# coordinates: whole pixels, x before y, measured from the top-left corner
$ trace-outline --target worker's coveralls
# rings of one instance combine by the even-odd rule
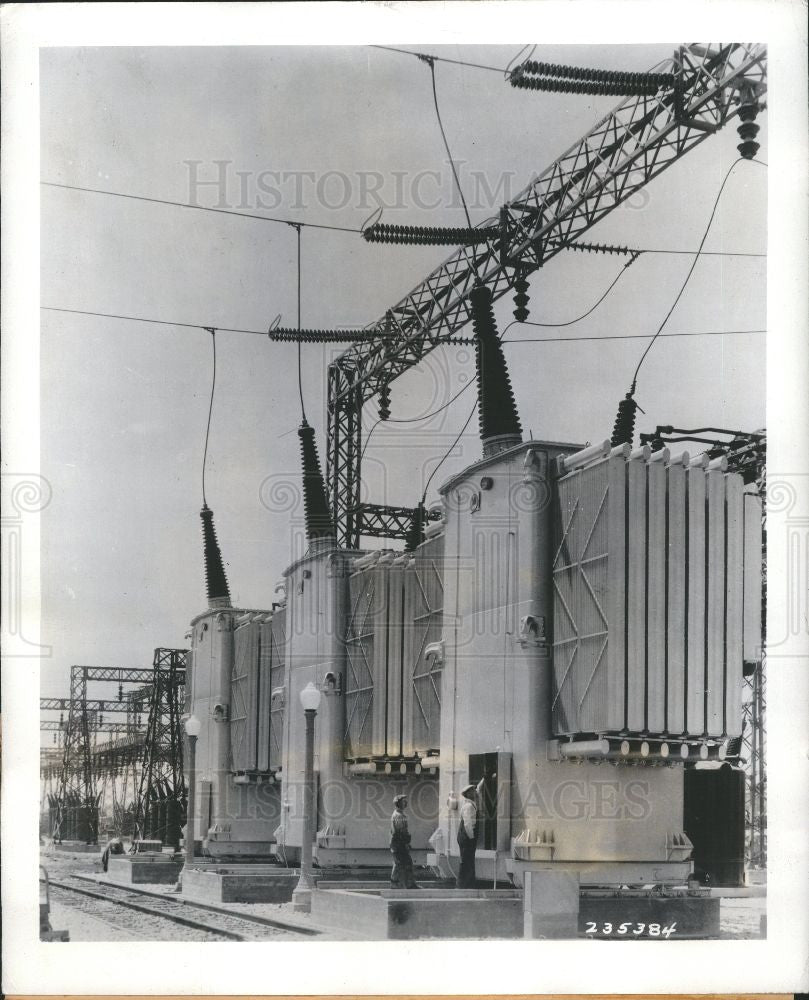
[[[477,807],[475,802],[465,796],[462,801],[457,839],[460,853],[460,867],[455,886],[460,889],[474,888],[476,883],[475,868],[475,854],[477,843]]]
[[[411,839],[408,828],[407,819],[403,811],[396,807],[391,817],[390,836],[390,849],[393,856],[393,865],[391,873],[391,888],[415,888],[416,884],[413,875],[413,865],[409,847]]]

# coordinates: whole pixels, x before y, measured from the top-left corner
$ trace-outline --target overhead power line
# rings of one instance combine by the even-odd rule
[[[217,333],[237,333],[268,337],[268,331],[240,328],[232,328],[200,323],[196,324],[120,314],[112,314],[104,312],[57,307],[41,306],[41,310],[61,313],[114,319],[134,322],[208,331],[214,328]],[[504,343],[553,342],[633,339],[649,339],[649,334],[615,335],[554,337],[530,339],[504,340]],[[766,329],[751,329],[747,330],[683,332],[660,334],[661,337],[704,336],[722,336],[767,333]],[[528,323],[522,325],[544,326],[546,324]]]
[[[372,48],[404,54],[423,59],[431,59],[437,61],[504,74],[506,73],[506,68],[498,67],[440,56],[384,45],[371,45]]]
[[[199,205],[140,195],[46,181],[41,181],[40,185],[51,187],[150,203],[214,213],[285,225],[330,230],[364,235],[364,229],[308,222],[299,222],[289,219]],[[726,251],[703,251],[701,256],[731,256],[761,258],[766,258],[766,253]],[[695,251],[673,249],[648,248],[637,251],[642,253],[691,255]],[[573,244],[564,249],[576,250],[586,248]]]
[[[106,190],[46,181],[41,181],[40,185],[145,202],[245,218],[278,224],[291,225],[353,233],[360,233],[362,229],[335,225],[307,222],[297,222],[293,220],[226,209],[217,208],[170,200]]]

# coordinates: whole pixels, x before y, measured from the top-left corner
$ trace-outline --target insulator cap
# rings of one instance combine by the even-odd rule
[[[209,607],[214,608],[231,606],[231,599],[220,548],[217,538],[213,518],[213,511],[205,505],[200,512],[202,522],[206,584]]]
[[[318,456],[314,430],[304,420],[298,430],[301,445],[303,484],[304,510],[307,540],[311,541],[322,538],[335,538],[335,532],[327,500],[325,485]]]
[[[490,289],[481,284],[475,286],[470,294],[473,325],[476,337],[476,363],[478,379],[479,417],[480,434],[484,449],[489,439],[513,437],[517,442],[522,441],[522,431],[507,366],[497,331],[493,308],[493,297]]]

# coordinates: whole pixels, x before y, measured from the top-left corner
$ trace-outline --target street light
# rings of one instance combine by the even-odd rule
[[[315,719],[321,698],[320,691],[313,682],[309,682],[300,693],[300,700],[305,714],[305,755],[303,836],[301,851],[301,874],[292,897],[294,911],[309,912],[311,908],[311,894],[314,884],[312,873],[312,845],[315,837],[314,794],[314,731]]]
[[[185,721],[185,729],[188,740],[188,775],[187,818],[185,844],[185,866],[188,870],[193,866],[195,833],[194,828],[195,794],[195,763],[196,743],[202,727],[200,720],[192,714]]]

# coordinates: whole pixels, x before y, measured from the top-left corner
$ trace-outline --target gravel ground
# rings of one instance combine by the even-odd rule
[[[766,915],[766,897],[756,897],[752,898],[722,898],[720,908],[720,939],[756,939],[765,937],[766,933],[762,934],[761,918]]]

